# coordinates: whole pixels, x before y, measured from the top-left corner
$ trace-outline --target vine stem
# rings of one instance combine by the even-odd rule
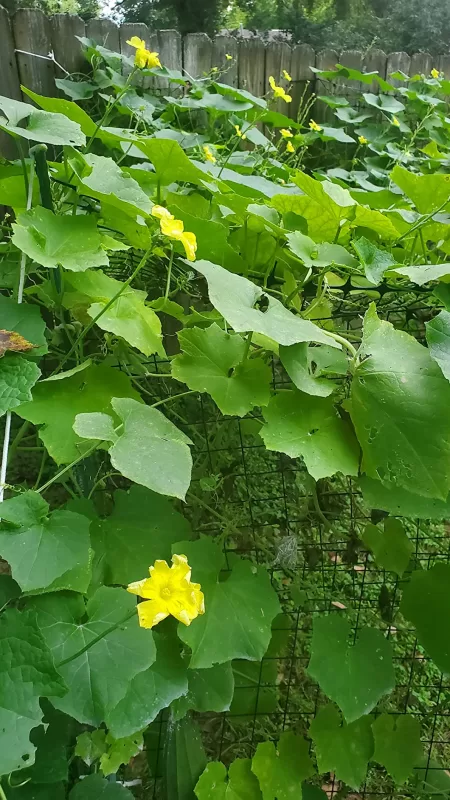
[[[348,340],[341,336],[335,333],[326,330],[326,334],[345,347],[354,359],[357,355],[357,350]]]
[[[3,445],[2,450],[2,458],[0,468],[0,504],[4,499],[4,495],[9,448],[11,433],[11,424],[12,416],[9,410],[6,415]],[[27,211],[29,211],[32,205],[32,201],[35,170],[35,164],[33,155],[31,153],[30,173],[29,178],[27,175],[25,162],[23,162],[24,175],[24,179],[28,180],[27,189]],[[22,305],[25,279],[26,258],[26,254],[22,251],[20,265],[17,303]]]
[[[61,470],[52,478],[43,485],[43,486],[35,490],[39,493],[43,492],[51,485],[70,470],[74,466],[84,459],[90,455],[99,447],[99,443],[97,442],[89,448],[86,452],[81,455],[76,459]]]
[[[7,800],[7,798],[3,788],[1,784],[0,785],[0,800]]]
[[[77,652],[57,663],[54,667],[58,668],[78,658],[100,641],[119,627],[124,624],[134,616],[137,614],[137,603],[131,612],[128,613],[123,619],[116,623],[115,623],[93,639],[86,645]],[[3,799],[0,794],[0,800],[4,800]]]

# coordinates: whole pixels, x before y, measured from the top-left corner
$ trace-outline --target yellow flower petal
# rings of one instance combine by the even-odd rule
[[[284,79],[290,83],[292,82],[292,78],[288,72],[284,69],[283,70],[282,74],[284,78]]]
[[[190,232],[184,232],[180,238],[185,250],[188,260],[193,261],[196,259],[197,243],[196,237],[194,233]]]
[[[282,128],[280,131],[281,134],[283,138],[292,138],[293,136],[292,132],[288,129]]]
[[[148,600],[138,604],[137,609],[140,626],[148,629],[152,628],[164,619],[169,616],[169,612],[166,606],[158,600]]]
[[[227,53],[225,56],[226,60],[228,61],[233,60],[233,56]]]
[[[294,153],[295,152],[295,148],[292,143],[293,142],[288,141],[286,145],[286,151],[290,153]]]
[[[313,120],[311,119],[309,123],[309,125],[310,129],[314,131],[319,132],[322,130],[322,127],[317,123]]]
[[[276,87],[276,83],[274,78],[275,77],[271,76],[269,78],[269,84],[271,88],[275,91]]]
[[[212,163],[216,163],[216,159],[210,149],[207,145],[203,145],[203,151],[207,161],[211,162]]]
[[[152,69],[157,67],[159,68],[161,67],[161,63],[159,58],[159,54],[156,52],[151,52],[147,50],[146,53],[146,64],[147,68]]]
[[[434,67],[431,71],[431,75],[434,79],[438,79],[440,75],[439,71],[435,68]]]
[[[144,69],[146,65],[147,61],[147,51],[144,49],[138,49],[136,50],[135,59],[135,66],[136,66],[140,69]]]
[[[145,50],[146,46],[145,41],[136,36],[132,36],[130,40],[127,40],[127,44],[137,49],[140,49]]]
[[[397,117],[395,116],[393,116],[392,119],[392,124],[397,127],[400,127],[400,123]]]
[[[364,145],[368,143],[368,142],[367,138],[361,135],[358,137],[358,141],[360,145]]]
[[[151,211],[151,215],[159,219],[174,219],[174,217],[167,208],[163,207],[159,205],[154,205]]]
[[[179,239],[183,233],[184,229],[183,221],[175,219],[173,216],[170,218],[162,218],[160,221],[161,232],[165,235],[171,238]]]

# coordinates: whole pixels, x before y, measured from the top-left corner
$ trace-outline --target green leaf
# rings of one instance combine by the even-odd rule
[[[363,469],[369,477],[386,481],[422,496],[446,500],[450,487],[450,418],[447,411],[450,406],[450,387],[436,363],[432,360],[427,349],[405,332],[395,330],[390,323],[379,320],[373,304],[365,315],[363,341],[359,352],[360,362],[353,377],[349,410],[363,453]]]
[[[438,364],[447,380],[450,380],[450,312],[442,310],[435,318],[426,324],[426,335],[429,351],[431,356]]]
[[[53,705],[81,722],[96,726],[108,720],[110,714],[114,713],[117,705],[127,692],[129,683],[138,673],[148,669],[155,659],[155,648],[152,634],[139,627],[137,614],[125,621],[136,605],[132,596],[122,589],[102,587],[88,600],[86,607],[80,595],[47,595],[36,598],[30,604],[37,614],[38,624],[56,663],[71,657],[100,635],[105,635],[84,653],[58,668],[70,689],[64,697],[53,701]],[[117,624],[116,629],[108,630]]]
[[[128,173],[123,171],[112,159],[91,154],[82,157],[88,168],[79,176],[81,192],[97,198],[117,208],[129,216],[134,218],[138,215],[145,216],[150,214],[152,204],[148,197],[137,182]]]
[[[314,359],[314,357],[319,348],[309,348],[307,343],[303,342],[286,347],[280,346],[279,351],[280,359],[287,373],[296,387],[301,391],[314,396],[327,397],[336,389],[336,384],[329,380],[316,377],[311,368],[311,363]]]
[[[15,136],[38,142],[57,145],[69,145],[82,147],[87,143],[79,125],[61,114],[49,113],[35,108],[29,104],[3,97],[0,97],[0,128]],[[19,123],[26,123],[20,126]]]
[[[423,756],[423,749],[420,736],[421,725],[418,719],[409,715],[401,715],[397,717],[386,713],[378,717],[372,724],[372,729],[375,745],[373,759],[386,768],[387,772],[392,776],[397,785],[403,784],[419,764]]]
[[[182,543],[176,552],[184,552],[191,566],[194,580],[200,582],[205,596],[205,614],[197,619],[190,627],[178,625],[178,635],[192,650],[190,669],[204,669],[238,658],[260,661],[268,647],[271,636],[271,624],[279,609],[279,603],[266,569],[252,565],[249,561],[239,560],[235,563],[227,579],[223,581],[218,581],[218,573],[223,562],[223,556],[219,548],[201,539],[195,542]],[[212,553],[215,564],[211,558]]]
[[[375,285],[380,284],[386,270],[390,269],[397,262],[388,251],[378,249],[368,238],[361,237],[353,241],[353,246],[357,254],[364,269],[365,275],[368,280]]]
[[[0,416],[27,401],[32,401],[31,389],[35,385],[41,374],[40,370],[35,363],[18,354],[13,354],[0,357]]]
[[[323,331],[311,322],[300,318],[291,313],[276,299],[264,293],[260,287],[243,277],[231,273],[219,266],[208,261],[195,261],[194,267],[207,278],[209,297],[212,304],[227,321],[236,332],[253,331],[267,336],[282,345],[289,345],[303,341],[312,341],[326,344],[340,349],[339,345]],[[266,310],[259,310],[258,305]]]
[[[175,183],[188,182],[202,186],[208,182],[208,175],[204,173],[194,165],[184,152],[177,141],[160,139],[146,138],[148,139],[136,141],[136,145],[154,165],[158,181],[163,186]]]
[[[31,765],[34,760],[35,747],[31,744],[29,737],[31,730],[41,724],[43,715],[39,703],[39,698],[65,694],[66,686],[60,674],[56,671],[51,653],[48,649],[33,615],[15,610],[5,610],[0,617],[0,776]]]
[[[172,704],[172,708],[175,719],[181,719],[191,709],[198,712],[221,712],[229,710],[233,698],[234,686],[233,666],[229,663],[219,664],[207,669],[187,670],[188,686],[187,693]]]
[[[23,418],[43,427],[38,432],[50,456],[59,464],[69,463],[77,458],[87,447],[72,429],[77,414],[89,412],[111,412],[111,397],[139,397],[126,374],[112,367],[101,364],[92,365],[80,372],[64,377],[64,373],[38,383],[33,393],[33,401],[19,406],[16,413]]]
[[[341,780],[354,789],[358,789],[366,778],[368,762],[372,758],[374,747],[370,718],[366,716],[351,723],[341,725],[339,712],[334,706],[329,705],[319,710],[310,727],[310,735],[314,742],[319,773],[334,772],[336,780]]]
[[[97,228],[95,217],[88,215],[74,215],[58,216],[45,208],[38,207],[20,214],[13,228],[12,240],[17,247],[34,261],[47,268],[57,268],[59,265],[71,271],[84,271],[89,268],[108,265],[109,260],[102,246],[103,239]]]
[[[433,519],[440,520],[450,518],[450,500],[445,501],[422,497],[409,492],[405,489],[375,480],[364,475],[359,481],[365,503],[370,508],[381,509],[393,514],[406,517],[424,519]]]
[[[75,755],[79,757],[90,767],[94,762],[99,760],[102,755],[106,752],[106,731],[103,729],[98,729],[91,732],[85,731],[77,737],[75,751]]]
[[[319,134],[319,138],[323,140],[323,141],[332,140],[344,143],[355,143],[355,139],[346,133],[342,128],[336,127],[323,126]]]
[[[364,627],[359,629],[357,642],[353,645],[348,644],[351,631],[350,623],[340,616],[334,614],[314,618],[310,660],[308,672],[319,684],[323,692],[339,706],[347,722],[352,722],[364,714],[368,714],[383,696],[389,693],[395,687],[395,678],[392,657],[392,645],[378,629]]]
[[[427,214],[437,210],[441,206],[450,198],[450,176],[446,174],[441,174],[417,175],[404,168],[397,164],[392,171],[390,177],[393,182],[411,199],[420,214]]]
[[[55,86],[69,96],[71,100],[78,101],[92,98],[97,88],[96,84],[86,81],[78,81],[65,78],[66,79],[55,78]]]
[[[42,784],[38,785],[31,783],[25,783],[15,787],[15,791],[14,800],[49,800],[49,796],[53,800],[66,800],[66,787],[63,783],[53,784]]]
[[[44,719],[44,725],[34,729],[31,735],[31,740],[36,747],[35,762],[29,774],[33,783],[42,784],[54,784],[68,780],[69,756],[68,749],[72,732],[73,720],[69,717],[54,709],[47,702]]]
[[[20,588],[10,575],[6,574],[0,574],[0,608],[6,607],[9,601],[15,599],[19,597],[21,593]]]
[[[69,795],[69,800],[134,800],[133,796],[130,791],[117,782],[112,783],[103,778],[98,774],[93,774],[87,776],[72,789]]]
[[[156,353],[162,357],[166,356],[162,345],[161,326],[160,320],[154,311],[145,304],[146,293],[140,290],[136,290],[128,286],[122,291],[123,283],[106,275],[99,270],[77,275],[73,275],[66,281],[67,287],[72,287],[75,291],[74,296],[69,292],[65,296],[66,306],[78,305],[86,303],[88,313],[91,319],[95,319],[101,314],[96,323],[101,329],[119,336],[142,352],[147,356]],[[120,291],[120,296],[105,310],[107,306]]]
[[[281,735],[276,749],[272,742],[263,742],[258,745],[252,761],[252,771],[258,779],[262,794],[263,800],[290,800],[294,797],[302,798],[302,782],[314,774],[314,768],[309,755],[309,747],[307,741],[302,737],[292,732],[286,732]]]
[[[190,212],[188,203],[186,203],[186,210],[181,207],[180,197],[184,199],[183,196],[175,195],[175,202],[168,202],[169,209],[176,218],[183,221],[185,230],[195,234],[197,242],[197,259],[206,258],[233,272],[244,272],[246,268],[246,263],[239,253],[231,246],[228,240],[229,231],[227,227],[216,220],[201,218],[195,214],[195,206]],[[184,198],[189,201],[192,196]]]
[[[295,182],[303,191],[305,195],[286,195],[278,194],[272,197],[271,205],[283,214],[293,212],[307,220],[308,228],[308,234],[317,242],[329,242],[334,240],[341,227],[342,220],[353,218],[356,202],[351,196],[348,191],[329,181],[317,181],[304,173],[297,172]]]
[[[241,336],[228,334],[215,324],[205,329],[193,328],[182,331],[177,335],[183,352],[172,361],[172,377],[187,384],[190,389],[210,394],[223,414],[244,416],[256,406],[264,406],[269,402],[272,371],[261,359],[246,359],[246,342]]]
[[[367,93],[362,93],[365,100],[369,105],[388,113],[395,114],[402,112],[405,108],[404,104],[399,101],[391,95]]]
[[[138,579],[156,559],[170,560],[172,544],[191,536],[190,524],[173,506],[169,499],[138,485],[134,485],[128,490],[117,490],[114,496],[114,509],[110,516],[92,525],[91,534],[94,551],[102,567],[105,583],[114,584],[127,584]]]
[[[138,730],[143,729],[153,721],[161,711],[188,692],[188,682],[186,666],[180,654],[180,644],[171,623],[167,623],[153,633],[156,649],[156,659],[150,668],[137,674],[126,686],[126,693],[108,715],[108,725],[113,735],[117,737],[124,737],[129,736]]]
[[[177,722],[170,720],[166,736],[166,755],[164,767],[164,781],[165,797],[178,800],[194,800],[194,789],[200,776],[207,765],[207,760],[198,727],[195,721],[188,716]]]
[[[44,333],[46,328],[45,324],[41,317],[39,309],[36,305],[23,304],[19,305],[12,297],[6,297],[0,294],[0,316],[2,329],[19,333],[26,340],[34,345],[33,352],[33,356],[39,356],[48,352],[47,341]]]
[[[395,274],[407,277],[411,282],[421,286],[431,281],[437,280],[442,277],[450,276],[450,264],[446,263],[442,264],[437,264],[433,265],[427,264],[417,266],[399,267],[390,270]]]
[[[183,499],[189,487],[191,478],[192,460],[189,447],[191,440],[157,409],[127,398],[113,398],[111,404],[114,411],[123,423],[123,428],[118,437],[109,450],[112,465],[130,480],[159,493]],[[79,436],[91,439],[101,439],[105,430],[105,422],[102,414],[78,414],[74,424],[74,430]]]
[[[82,592],[86,592],[91,578],[91,558],[89,529],[90,521],[82,515],[66,511],[57,510],[48,515],[48,505],[45,518],[40,512],[31,520],[15,529],[0,530],[0,551],[11,567],[13,577],[24,592],[54,591],[64,589]],[[2,520],[16,524],[14,520],[29,513],[31,491],[5,501],[2,505]]]
[[[417,571],[412,573],[410,582],[405,585],[400,609],[405,618],[413,624],[416,630],[418,640],[428,654],[443,673],[450,674],[450,650],[448,644],[450,640],[450,595],[448,589],[450,577],[450,565],[439,563],[426,571]]]
[[[384,532],[382,533],[377,526],[370,523],[365,528],[362,538],[365,545],[373,552],[376,563],[379,568],[394,572],[401,578],[409,564],[414,547],[407,535],[401,522],[397,519],[393,517],[387,517],[384,522]]]
[[[251,759],[236,758],[230,765],[227,778],[227,768],[220,762],[210,762],[200,777],[194,790],[198,800],[261,800],[262,796],[257,779],[251,770]]]
[[[310,474],[317,480],[340,472],[346,475],[358,475],[359,447],[350,425],[339,416],[331,399],[320,397],[313,397],[295,390],[291,392],[285,391],[274,396],[264,412],[265,424],[260,432],[267,449],[283,452],[293,458],[302,457]]]
[[[314,240],[298,231],[295,231],[286,235],[288,242],[289,249],[303,261],[306,267],[322,267],[334,264],[348,266],[352,267],[357,265],[357,260],[345,248],[340,245],[325,242],[321,244],[316,244]]]
[[[104,775],[107,776],[116,773],[122,765],[128,764],[131,759],[136,756],[142,751],[144,742],[142,732],[138,732],[124,738],[116,739],[109,733],[106,737],[107,752],[101,755],[100,760],[100,768]]]

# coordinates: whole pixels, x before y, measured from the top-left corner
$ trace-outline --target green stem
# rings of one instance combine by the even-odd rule
[[[25,189],[25,195],[28,196],[29,186],[27,167],[26,164],[23,147],[20,139],[18,138],[14,141],[16,141],[17,148],[19,153],[19,157],[21,162],[24,179]]]
[[[159,401],[151,405],[152,408],[155,408],[161,405],[187,395],[191,395],[196,393],[195,391],[189,390],[190,391],[183,392],[169,397]]]
[[[137,604],[130,613],[128,613],[123,619],[116,623],[115,623],[93,639],[86,645],[74,654],[59,662],[55,666],[58,668],[76,659],[104,638],[136,615],[137,611]]]
[[[151,249],[150,247],[145,253],[143,257],[130,277],[122,284],[120,289],[116,294],[91,321],[82,331],[70,349],[61,361],[57,368],[52,374],[59,372],[67,361],[77,349],[79,345],[98,320],[116,301],[123,292],[132,282],[146,262]]]
[[[127,79],[127,80],[124,86],[117,96],[112,104],[107,106],[103,115],[84,149],[84,154],[88,153],[92,144],[96,137],[98,132],[107,121],[110,115],[128,89],[137,70],[137,67],[134,67]]]
[[[240,531],[230,523],[230,521],[223,516],[196,495],[190,495],[190,500],[193,500],[201,506],[206,510],[214,517],[224,525],[224,529],[233,532],[240,537],[243,533]]]
[[[0,783],[0,800],[7,800],[7,798],[3,788]]]
[[[166,286],[165,291],[164,298],[166,301],[169,295],[171,278],[172,270],[174,255],[174,248],[172,242],[171,244],[171,250],[167,276]]]
[[[35,490],[39,493],[42,493],[61,477],[69,471],[78,463],[86,458],[90,455],[96,450],[100,443],[96,442],[95,444],[90,447],[87,451],[65,467],[56,474],[53,478],[48,481],[40,488]]]
[[[357,351],[353,345],[349,341],[343,337],[335,333],[326,330],[326,334],[345,347],[354,359],[356,357]]]
[[[247,360],[251,345],[252,341],[253,332],[251,330],[246,337],[245,347],[242,359],[241,358],[241,363]]]
[[[407,231],[396,240],[394,244],[397,244],[412,233],[420,228],[424,227],[428,222],[431,219],[438,213],[444,209],[448,204],[450,200],[446,199],[439,207],[428,214],[421,220],[416,223]]]

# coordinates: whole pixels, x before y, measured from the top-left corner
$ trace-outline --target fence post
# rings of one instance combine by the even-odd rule
[[[345,50],[341,52],[339,62],[342,66],[362,71],[363,63],[363,55],[361,51],[355,50]],[[361,87],[366,85],[358,81],[354,81],[344,78],[340,78],[337,82],[338,86],[337,91],[339,93],[342,86],[343,94],[351,102],[351,98],[356,98],[361,93]]]
[[[120,44],[120,52],[124,55],[134,58],[136,51],[133,47],[127,44],[127,40],[131,39],[134,35],[145,41],[146,47],[153,51],[154,38],[151,34],[149,29],[145,23],[122,23],[119,34]],[[149,88],[152,84],[152,78],[144,77],[138,73],[133,80],[134,85],[144,89]],[[131,69],[124,66],[124,75],[128,75]]]
[[[69,73],[76,73],[84,71],[86,67],[86,62],[83,55],[82,46],[76,36],[85,36],[85,23],[79,16],[68,14],[56,14],[51,19],[52,37],[53,51],[55,56],[55,60]],[[66,77],[65,73],[55,64],[56,77]]]
[[[119,29],[117,25],[111,20],[105,18],[103,19],[91,19],[86,24],[86,34],[87,38],[91,39],[96,43],[114,52],[120,52],[120,46]]]
[[[310,45],[303,44],[294,46],[292,51],[291,64],[291,70],[290,72],[293,82],[291,93],[293,98],[289,115],[294,119],[297,120],[300,108],[300,103],[307,100],[311,95],[314,89],[315,77],[310,67],[315,65],[316,55],[314,50]]]
[[[218,35],[213,42],[213,53],[212,58],[213,66],[217,66],[221,70],[226,69],[226,71],[220,78],[221,82],[230,86],[237,87],[238,81],[238,44],[236,38],[230,35],[227,34],[223,35]],[[227,55],[232,55],[232,61],[226,58]]]
[[[47,56],[52,49],[52,34],[50,21],[40,9],[18,9],[13,18],[13,29],[16,49],[23,51],[16,54],[20,79],[21,83],[33,91],[46,96],[55,96],[56,90],[54,80],[54,65],[52,60],[36,57],[27,53]]]
[[[182,71],[182,42],[181,37],[178,31],[171,29],[159,30],[157,34],[159,57],[162,65],[170,69]],[[157,86],[160,90],[167,91],[170,86],[169,80],[165,78],[157,78]]]
[[[402,82],[395,79],[391,79],[390,76],[393,72],[401,71],[408,75],[410,74],[411,58],[407,53],[399,51],[389,54],[387,60],[387,80],[395,86],[401,86]]]
[[[290,74],[292,51],[290,46],[285,42],[273,40],[266,45],[265,91],[272,92],[269,83],[269,77],[273,76],[277,84],[280,84],[287,89],[287,82],[282,76],[283,70]],[[282,99],[280,99],[271,104],[276,111],[285,115],[289,115],[290,109]]]
[[[411,59],[410,72],[411,77],[418,74],[422,74],[429,77],[430,73],[434,66],[434,62],[439,60],[432,57],[429,53],[423,52],[412,55]]]
[[[321,70],[333,70],[339,61],[337,52],[331,49],[325,49],[316,54],[316,67]],[[331,81],[316,77],[316,88],[315,90],[317,95],[333,95],[337,94],[336,89]],[[332,109],[321,103],[317,103],[314,109],[314,113],[318,121],[324,122],[334,119]]]
[[[265,45],[260,37],[255,37],[250,39],[240,39],[238,46],[238,84],[240,88],[246,89],[256,96],[260,97],[265,91]]]
[[[2,84],[0,88],[0,94],[10,98],[20,100],[21,98],[20,84],[15,54],[14,42],[11,27],[9,15],[5,8],[0,5],[0,39],[1,43],[0,54],[0,75],[2,80]],[[0,132],[0,152],[3,157],[12,159],[17,157],[17,151],[14,143],[11,137],[4,132]]]
[[[183,64],[187,74],[195,79],[202,78],[205,74],[209,73],[213,65],[212,60],[212,41],[206,33],[192,33],[185,36],[183,42]]]
[[[444,77],[448,79],[450,78],[450,55],[442,55],[438,60],[438,67],[439,71],[443,73]]]
[[[385,52],[379,49],[373,49],[367,53],[363,61],[363,68],[365,72],[370,72],[377,71],[382,78],[386,79],[387,57]],[[379,84],[374,80],[364,91],[375,93],[379,93]]]

